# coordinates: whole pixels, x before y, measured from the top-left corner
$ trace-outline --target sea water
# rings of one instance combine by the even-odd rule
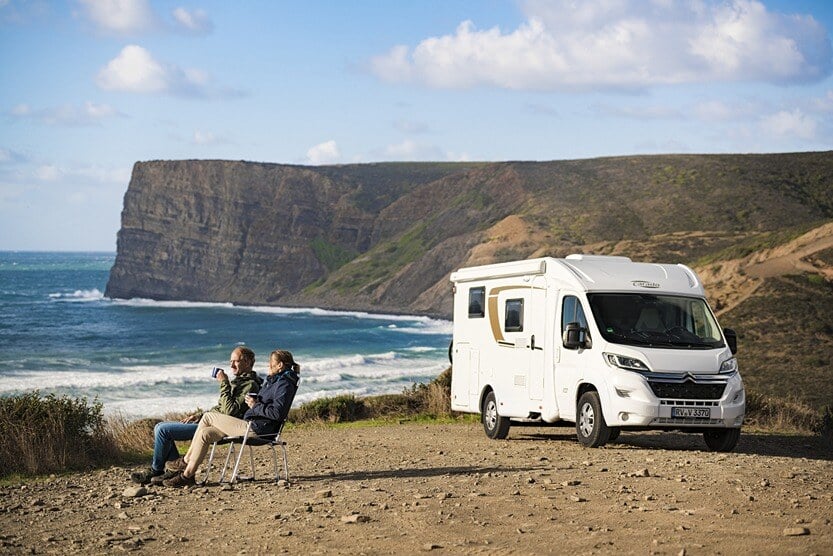
[[[228,369],[229,354],[237,345],[246,345],[256,352],[255,370],[265,376],[269,353],[276,348],[290,350],[301,367],[301,383],[295,406],[314,399],[348,393],[363,396],[401,392],[415,383],[428,383],[448,367],[447,353],[452,323],[425,317],[330,311],[314,308],[246,307],[220,303],[108,299],[102,295],[116,255],[109,253],[0,252],[0,397],[33,391],[97,400],[103,404],[105,414],[119,413],[131,418],[210,408],[218,401],[218,383],[210,377],[212,366]]]

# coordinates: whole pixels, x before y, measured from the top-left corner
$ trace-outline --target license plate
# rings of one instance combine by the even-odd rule
[[[683,418],[710,418],[710,409],[708,408],[673,407],[672,408],[671,413],[672,417]]]

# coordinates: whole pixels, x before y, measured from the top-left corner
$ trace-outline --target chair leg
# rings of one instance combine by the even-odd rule
[[[255,465],[253,453],[253,448],[250,444],[249,446],[249,450],[251,469],[252,481],[256,481],[255,470]]]
[[[247,437],[244,437],[242,442],[240,448],[232,475],[230,479],[230,483],[234,483],[236,481],[240,463],[244,453],[246,445],[246,441]]]
[[[211,469],[214,456],[217,445],[216,443],[212,443],[212,447],[207,464],[206,473],[204,478],[201,484],[204,485],[207,483],[210,476]]]
[[[273,458],[273,464],[275,477],[275,481],[278,481],[280,478],[278,467],[277,457],[275,449],[274,444],[269,444],[269,446],[271,450]]]
[[[235,450],[234,443],[229,443],[229,448],[224,464],[223,469],[218,482],[222,483],[228,469],[229,463],[233,455]],[[242,449],[241,452],[242,454]],[[233,478],[232,481],[233,483]]]
[[[283,458],[284,477],[286,482],[289,483],[290,481],[288,471],[288,464],[286,444],[282,443],[281,446]]]

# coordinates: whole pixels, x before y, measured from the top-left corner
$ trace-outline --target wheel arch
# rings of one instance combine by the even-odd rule
[[[483,406],[486,396],[490,393],[495,393],[496,402],[498,402],[498,397],[494,390],[490,384],[486,384],[481,390],[478,402],[478,410],[482,411]]]

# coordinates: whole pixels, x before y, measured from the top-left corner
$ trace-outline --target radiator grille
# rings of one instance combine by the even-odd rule
[[[689,400],[695,399],[704,400],[711,400],[720,399],[723,395],[726,385],[725,383],[696,383],[690,380],[681,383],[649,381],[649,384],[654,394],[659,398]]]

